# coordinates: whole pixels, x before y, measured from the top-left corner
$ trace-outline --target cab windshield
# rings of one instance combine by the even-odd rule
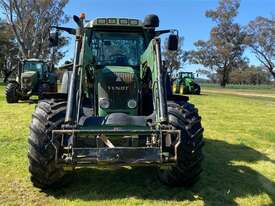
[[[100,32],[96,31],[92,33],[90,45],[92,52],[92,57],[97,65],[108,65],[121,66],[126,65],[131,66],[135,66],[139,65],[140,57],[142,53],[143,53],[145,49],[144,44],[144,38],[142,34],[135,33],[119,32]]]
[[[41,75],[43,68],[43,63],[35,62],[25,62],[23,67],[24,71],[36,71],[40,73]]]

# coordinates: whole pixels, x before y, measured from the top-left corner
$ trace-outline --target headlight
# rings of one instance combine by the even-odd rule
[[[136,100],[132,99],[128,101],[128,106],[131,110],[132,109],[136,108],[137,104]]]
[[[110,103],[108,99],[104,98],[100,98],[99,101],[99,106],[104,109],[108,109],[110,107]]]

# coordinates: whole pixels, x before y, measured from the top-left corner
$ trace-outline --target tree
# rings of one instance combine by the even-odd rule
[[[275,66],[274,62],[275,58],[275,21],[274,19],[270,19],[263,17],[256,17],[256,19],[250,22],[249,23],[246,28],[247,36],[247,43],[248,45],[252,50],[256,57],[266,69],[272,76],[275,80]]]
[[[50,26],[57,25],[61,22],[66,22],[67,18],[64,13],[63,9],[68,2],[68,0],[27,0],[29,1],[21,0],[0,0],[0,5],[3,10],[8,22],[11,26],[17,43],[19,48],[20,54],[23,58],[42,58],[44,59],[49,58],[50,50],[48,43],[49,34]],[[56,55],[60,58],[63,56],[60,52]],[[64,46],[65,40],[64,42],[64,38],[60,47]]]
[[[11,42],[12,37],[12,33],[8,24],[0,19],[0,46],[1,44],[0,51],[0,63],[1,69],[3,65],[5,60],[5,56],[6,54],[9,50],[12,45],[12,40]]]
[[[188,52],[183,50],[183,44],[184,38],[180,36],[179,41],[178,50],[176,51],[169,51],[168,48],[168,38],[165,39],[165,41],[163,49],[163,57],[166,62],[167,70],[168,70],[168,74],[172,74],[175,71],[181,68],[187,61]]]
[[[239,24],[233,22],[235,16],[237,16],[237,12],[239,7],[239,1],[229,0],[220,0],[219,5],[216,10],[212,10],[206,11],[206,17],[211,18],[217,25],[211,29],[210,39],[206,41],[200,40],[194,43],[196,50],[190,52],[189,58],[190,62],[196,64],[200,64],[211,70],[215,71],[220,79],[219,80],[221,86],[225,87],[229,80],[229,75],[232,70],[237,67],[245,61],[242,56],[244,51],[245,45],[245,32],[241,28]]]
[[[2,77],[7,77],[11,72],[14,69],[13,66],[16,61],[16,56],[18,52],[17,45],[11,28],[9,24],[6,22],[0,19],[0,46],[1,44],[0,51],[0,73]],[[6,79],[3,80],[6,81]]]

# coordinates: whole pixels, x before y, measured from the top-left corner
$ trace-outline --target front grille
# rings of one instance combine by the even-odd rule
[[[110,109],[128,109],[127,104],[130,98],[131,99],[137,99],[137,82],[135,81],[134,74],[132,73],[115,72],[113,73],[107,73],[101,82],[99,82],[99,98],[107,98],[110,102]]]

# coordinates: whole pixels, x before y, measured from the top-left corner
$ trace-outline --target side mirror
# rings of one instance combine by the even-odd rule
[[[168,50],[172,51],[176,51],[178,48],[178,36],[173,34],[171,34],[168,39]]]
[[[70,34],[75,35],[76,33],[76,29],[72,28],[64,27],[55,26],[51,26],[51,28],[56,28],[54,29],[64,31]]]
[[[65,65],[72,64],[72,61],[70,61],[66,60],[64,63]]]
[[[154,28],[159,27],[159,20],[158,16],[154,14],[149,14],[151,15],[147,15],[144,20],[143,25],[144,23],[144,27],[150,28]]]
[[[49,45],[50,47],[54,47],[58,46],[59,39],[59,35],[58,32],[52,32],[51,34],[50,32],[49,41]]]

